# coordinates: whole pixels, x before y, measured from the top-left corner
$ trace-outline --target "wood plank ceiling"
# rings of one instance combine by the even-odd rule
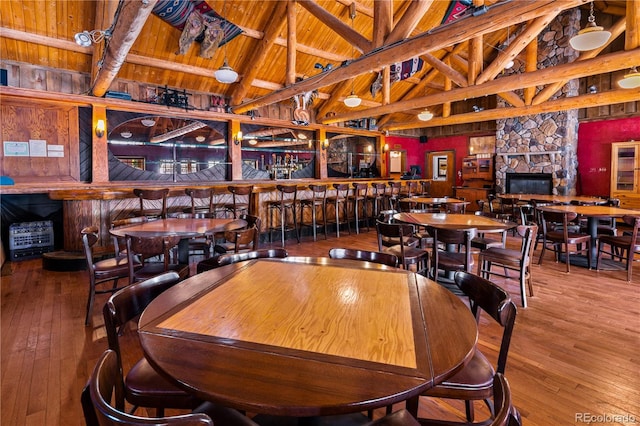
[[[452,2],[443,0],[392,1],[388,0],[284,0],[276,1],[206,0],[209,6],[244,31],[227,45],[219,48],[210,60],[199,56],[199,43],[194,43],[185,55],[177,54],[181,31],[151,12],[158,0],[128,0],[121,5],[115,0],[84,1],[0,0],[0,55],[1,59],[92,74],[94,96],[103,96],[115,78],[226,96],[236,114],[292,99],[296,95],[317,90],[318,94],[311,107],[315,112],[316,121],[327,124],[366,117],[376,117],[382,129],[407,129],[479,121],[584,106],[585,96],[548,101],[567,80],[612,72],[619,78],[633,66],[640,66],[640,0],[595,0],[596,18],[608,17],[613,35],[608,45],[596,51],[582,52],[575,62],[537,70],[536,36],[565,10],[580,7],[585,24],[589,3],[585,0],[475,0],[455,21],[443,24]],[[480,112],[455,112],[451,103],[494,95],[506,99],[511,107],[496,109],[489,106]],[[640,99],[640,89],[612,89],[589,97],[590,105],[606,105]],[[421,70],[405,79],[389,84],[389,65],[419,57],[425,62]],[[112,28],[110,43],[98,43],[90,47],[80,47],[72,40],[79,31]],[[212,75],[223,63],[224,56],[241,77],[233,84],[220,84]],[[350,110],[342,102],[353,91],[363,99],[362,105]],[[514,59],[522,65],[519,72],[503,75],[504,64]],[[416,114],[427,106],[436,116],[429,122],[418,121]],[[369,91],[379,72],[383,73],[382,85],[374,98]]]

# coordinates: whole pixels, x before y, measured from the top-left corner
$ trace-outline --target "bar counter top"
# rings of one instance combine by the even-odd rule
[[[360,182],[387,182],[399,179],[387,178],[328,178],[326,179],[290,179],[268,180],[218,181],[207,182],[199,181],[183,181],[179,182],[165,181],[133,181],[91,184],[93,183],[62,182],[18,183],[14,185],[6,185],[0,186],[0,195],[11,194],[48,194],[51,199],[58,200],[108,200],[130,198],[134,198],[132,188],[170,188],[170,196],[184,195],[184,188],[218,187],[223,192],[230,185],[253,185],[256,193],[273,191],[276,185],[297,184],[301,189],[306,188],[311,184],[326,184]]]

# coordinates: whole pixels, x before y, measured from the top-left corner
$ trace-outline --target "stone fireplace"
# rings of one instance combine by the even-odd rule
[[[577,173],[577,152],[578,110],[556,112],[509,118],[497,120],[496,143],[496,192],[507,192],[507,176],[520,173],[529,175],[544,174],[551,176],[551,194],[572,195],[576,193]],[[580,12],[577,8],[566,12],[550,23],[546,31],[542,32],[538,39],[538,64],[545,68],[575,60],[579,53],[567,47],[569,38],[579,30]],[[559,89],[550,99],[578,95],[578,80],[571,80]],[[533,96],[529,95],[532,106],[543,101],[537,96],[544,96],[544,91],[538,88]],[[507,101],[499,97],[498,105],[508,108]],[[525,72],[524,65],[520,60],[520,72]],[[525,100],[524,93],[521,89],[517,94]]]

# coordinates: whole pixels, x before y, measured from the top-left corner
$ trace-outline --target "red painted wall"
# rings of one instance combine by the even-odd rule
[[[461,169],[463,157],[468,156],[468,136],[455,136],[449,137],[429,138],[426,143],[420,143],[418,138],[403,137],[395,136],[388,136],[386,140],[391,150],[406,150],[407,157],[406,165],[408,170],[410,165],[416,164],[421,166],[423,171],[423,177],[428,178],[425,174],[425,152],[430,151],[435,151],[454,150],[456,161],[456,172]]]
[[[640,140],[640,116],[631,118],[580,123],[578,131],[578,146],[577,150],[579,179],[577,191],[581,195],[610,196],[611,150],[611,143],[635,140]]]

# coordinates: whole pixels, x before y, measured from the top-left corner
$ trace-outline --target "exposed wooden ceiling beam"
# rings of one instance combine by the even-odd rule
[[[510,25],[514,25],[546,15],[556,13],[583,4],[587,0],[567,0],[559,2],[552,0],[521,0],[517,2],[509,2],[495,5],[483,15],[468,17],[411,38],[372,52],[342,66],[304,80],[296,84],[257,99],[233,107],[235,113],[242,113],[252,109],[282,101],[295,95],[337,83],[367,72],[373,69],[379,69],[392,63],[403,61],[419,55],[426,52],[430,52],[463,42],[473,36],[478,36],[492,32]]]
[[[610,41],[600,48],[589,51],[582,52],[576,61],[577,62],[583,61],[597,57],[609,44],[625,31],[626,23],[625,18],[620,18],[609,30],[612,35],[609,40]],[[549,99],[563,86],[568,82],[568,78],[567,80],[563,80],[550,84],[545,87],[532,98],[531,103],[533,105],[537,105],[547,101]]]
[[[631,51],[624,51],[612,53],[604,56],[578,62],[563,64],[529,73],[517,74],[502,77],[483,84],[456,89],[443,93],[430,94],[424,97],[401,101],[391,104],[344,114],[322,120],[323,125],[366,117],[373,117],[397,111],[422,108],[443,103],[449,101],[457,101],[501,93],[507,91],[519,89],[530,86],[536,86],[593,75],[593,69],[597,69],[602,73],[612,72],[631,67],[637,60],[640,49],[635,49]]]
[[[404,39],[409,36],[416,27],[424,15],[429,9],[433,3],[434,0],[418,0],[416,1],[412,1],[404,14],[386,38],[384,44],[391,44]]]
[[[146,21],[157,2],[157,0],[136,1],[129,1],[122,2],[120,11],[112,31],[112,35],[108,42],[103,60],[102,66],[98,72],[91,89],[92,94],[99,97],[104,95],[115,78],[124,62],[129,51],[139,35]]]
[[[427,122],[414,122],[398,124],[389,124],[384,130],[400,130],[462,124],[501,119],[582,108],[586,105],[590,107],[595,107],[626,102],[637,101],[640,97],[640,88],[636,89],[619,89],[614,91],[595,94],[587,94],[573,97],[556,99],[539,105],[518,107],[516,108],[500,108],[454,115],[447,118],[435,118]]]
[[[234,104],[242,101],[249,89],[259,70],[258,64],[264,62],[266,57],[274,43],[276,37],[280,32],[286,22],[287,12],[287,6],[288,2],[284,1],[279,1],[274,9],[268,25],[263,37],[258,45],[254,56],[245,59],[243,66],[244,70],[243,77],[238,85],[234,89],[231,95],[231,103]]]
[[[298,0],[298,3],[319,20],[323,24],[329,27],[353,46],[360,52],[369,52],[372,48],[372,43],[367,39],[320,6],[314,0]]]
[[[625,49],[628,50],[634,49],[640,46],[640,1],[634,0],[627,0],[626,5],[626,24],[625,45]]]

